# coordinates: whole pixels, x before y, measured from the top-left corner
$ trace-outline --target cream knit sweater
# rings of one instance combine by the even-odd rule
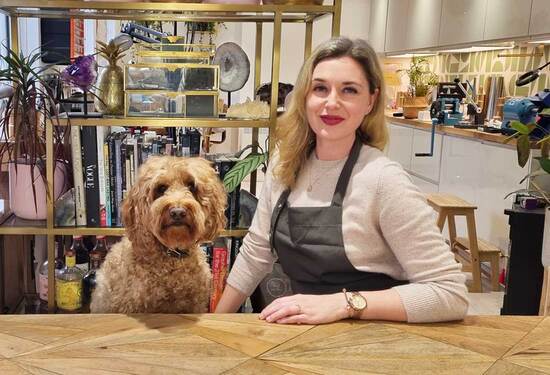
[[[353,266],[362,271],[384,273],[396,279],[409,280],[409,284],[393,287],[399,294],[406,311],[408,322],[432,322],[462,319],[467,312],[468,302],[466,295],[465,278],[436,225],[433,210],[428,206],[424,197],[399,164],[391,161],[375,148],[364,146],[352,174],[343,204],[343,237],[346,254]],[[228,284],[247,295],[251,294],[259,283],[271,270],[276,257],[270,249],[269,235],[272,210],[284,188],[272,177],[272,166],[277,162],[274,157],[266,175],[256,213],[248,234],[244,239],[242,247],[228,278]],[[319,161],[313,153],[304,167],[288,200],[291,206],[326,206],[330,205],[337,181],[346,160],[330,161]]]

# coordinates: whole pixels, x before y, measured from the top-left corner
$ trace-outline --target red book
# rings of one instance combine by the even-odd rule
[[[224,246],[220,246],[216,245],[213,249],[212,262],[212,279],[211,290],[210,307],[209,311],[214,312],[217,305],[220,299],[224,289],[227,276],[228,264],[227,266],[228,253],[228,249]]]

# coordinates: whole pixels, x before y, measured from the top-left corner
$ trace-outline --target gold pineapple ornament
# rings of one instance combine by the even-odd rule
[[[124,73],[122,67],[116,64],[124,56],[121,43],[119,44],[113,39],[108,44],[100,41],[97,42],[98,46],[97,50],[99,54],[107,60],[108,66],[103,69],[99,77],[97,86],[96,95],[94,102],[96,109],[101,113],[105,115],[123,115],[124,111]]]

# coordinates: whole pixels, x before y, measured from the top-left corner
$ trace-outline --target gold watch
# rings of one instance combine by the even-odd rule
[[[345,288],[341,291],[343,292],[347,302],[347,306],[346,307],[348,311],[350,318],[353,318],[355,314],[360,312],[367,308],[367,299],[358,292],[348,292]]]

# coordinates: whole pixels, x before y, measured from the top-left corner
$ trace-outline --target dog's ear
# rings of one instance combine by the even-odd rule
[[[138,177],[135,183],[131,188],[122,203],[121,212],[122,222],[129,236],[135,227],[138,226],[141,220],[141,216],[146,215],[147,207],[146,203],[148,199],[149,191],[153,175],[159,167],[158,165],[160,158],[156,157],[150,157],[145,164],[141,166],[138,172]]]
[[[227,194],[222,182],[210,163],[207,160],[199,158],[193,158],[192,162],[195,164],[194,169],[198,174],[199,179],[202,180],[201,187],[201,202],[206,209],[206,221],[205,230],[201,239],[203,242],[214,241],[218,236],[220,231],[225,228],[226,222],[225,210],[227,205]]]

